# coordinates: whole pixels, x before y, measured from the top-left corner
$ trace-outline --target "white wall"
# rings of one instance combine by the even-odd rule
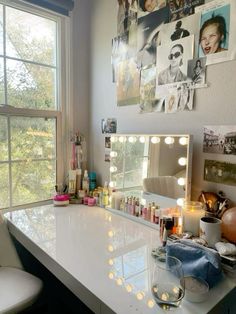
[[[117,118],[118,126],[118,133],[188,133],[194,136],[193,168],[192,189],[192,199],[196,199],[202,189],[209,191],[216,191],[223,190],[229,198],[236,202],[236,187],[207,182],[203,180],[203,173],[204,159],[214,159],[236,163],[236,156],[228,156],[202,153],[203,126],[208,125],[221,124],[236,124],[236,81],[235,77],[236,73],[236,61],[209,66],[207,70],[207,82],[210,84],[208,88],[196,90],[195,97],[195,106],[192,112],[182,112],[175,114],[154,113],[150,114],[138,114],[138,106],[116,107],[116,91],[115,86],[112,82],[111,71],[111,39],[116,36],[116,26],[117,4],[117,0],[79,0],[82,12],[86,10],[89,2],[91,6],[90,8],[91,18],[91,36],[87,40],[91,40],[90,61],[90,81],[82,82],[89,85],[90,101],[89,123],[90,145],[90,169],[95,171],[99,174],[100,184],[109,178],[108,170],[109,164],[104,162],[104,137],[101,133],[101,119],[112,117]],[[81,12],[77,17],[82,19],[73,26],[82,27],[84,18]],[[75,44],[78,52],[80,42],[75,31],[74,36],[77,42]],[[83,105],[83,99],[79,99],[74,103],[78,106]],[[84,78],[84,73],[81,80],[81,73],[79,70],[77,73],[80,83]],[[83,92],[82,87],[75,93],[79,98],[79,92]],[[87,34],[86,27],[81,30]],[[79,117],[78,108],[75,114]],[[89,79],[86,72],[85,79]],[[81,66],[81,60],[78,61]]]

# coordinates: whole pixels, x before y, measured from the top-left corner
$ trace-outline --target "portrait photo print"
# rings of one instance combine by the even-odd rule
[[[157,57],[156,61],[157,69],[157,86],[162,85],[185,81],[187,80],[187,66],[188,60],[193,58],[194,36],[193,35],[186,37],[167,44],[163,45],[157,47]]]
[[[228,50],[229,44],[229,36],[230,14],[230,6],[229,4],[219,8],[211,10],[205,13],[202,13],[201,20],[201,24],[199,36],[199,57],[206,56],[210,54],[219,53]]]
[[[206,70],[206,59],[205,57],[203,58],[199,58],[193,59],[188,61],[188,69],[187,74],[188,78],[192,81],[195,86],[201,86],[205,84]]]
[[[231,60],[234,60],[236,56],[236,18],[235,20],[236,12],[236,0],[213,0],[199,7],[196,7],[195,12],[201,12],[202,15],[201,20],[200,36],[199,41],[199,58],[205,54],[207,58],[206,64],[208,65]],[[211,47],[206,46],[207,42],[207,38],[212,34],[213,28],[217,29],[217,34],[215,34],[213,42],[207,44]],[[213,18],[219,21],[213,20],[217,23],[212,23]],[[203,31],[204,31],[205,29],[205,35]]]

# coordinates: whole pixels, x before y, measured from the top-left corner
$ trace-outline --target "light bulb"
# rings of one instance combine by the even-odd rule
[[[185,184],[185,178],[182,178],[182,177],[177,180],[179,181],[177,181],[180,186],[184,186]]]
[[[128,293],[132,292],[133,289],[131,285],[129,284],[127,284],[126,287],[127,292],[130,292]]]
[[[113,143],[117,142],[117,137],[113,136],[111,136],[110,139],[111,142]]]
[[[114,250],[113,246],[111,245],[108,246],[108,251],[111,252],[115,251]]]
[[[109,272],[108,277],[111,279],[115,278],[114,277],[114,273],[113,272]]]
[[[110,157],[114,157],[112,158],[117,157],[117,152],[115,151],[111,151],[110,153]]]
[[[178,198],[177,201],[177,205],[182,207],[184,203],[184,198]]]
[[[138,300],[142,300],[144,297],[144,292],[140,291],[142,292],[138,292],[136,295],[136,296]]]
[[[186,137],[182,137],[179,139],[179,143],[182,145],[187,145],[188,141],[188,138]]]
[[[122,143],[125,141],[124,137],[122,136],[119,137],[119,142]]]
[[[109,187],[113,188],[114,187],[116,186],[116,182],[112,181],[109,182]]]
[[[121,278],[117,278],[116,282],[117,284],[117,285],[121,286],[123,283],[123,279]]]
[[[156,144],[160,142],[160,138],[155,136],[154,135],[151,139],[151,142],[154,144]]]
[[[114,235],[114,233],[111,229],[109,232],[108,230],[108,235],[109,237],[113,237]]]
[[[170,145],[174,143],[174,138],[172,137],[166,137],[165,140],[164,140],[166,144]]]
[[[139,139],[140,143],[145,143],[145,137],[143,136],[142,135]]]
[[[109,259],[108,262],[108,263],[111,267],[114,263],[113,259]]]
[[[182,158],[179,158],[178,162],[181,166],[185,166],[187,163],[187,159],[184,157],[180,157]]]
[[[147,304],[149,308],[153,308],[155,304],[155,301],[153,299],[149,299],[147,302]]]
[[[137,140],[135,136],[130,136],[128,139],[129,142],[131,143],[135,143]]]
[[[113,173],[117,171],[117,167],[113,166],[110,167],[110,172]]]

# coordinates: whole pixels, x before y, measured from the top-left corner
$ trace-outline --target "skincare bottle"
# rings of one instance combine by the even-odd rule
[[[141,213],[140,212],[140,205],[139,198],[137,198],[135,205],[135,216],[138,217],[139,217]]]
[[[82,188],[85,192],[86,196],[89,192],[89,179],[87,169],[86,171],[85,169],[83,178],[82,183]]]
[[[68,193],[71,194],[75,194],[76,192],[76,170],[69,170],[69,184]]]
[[[80,169],[76,169],[76,189],[77,195],[78,197],[79,192],[81,189],[82,174],[82,170]]]
[[[104,185],[103,192],[103,205],[104,207],[108,206],[109,202],[109,195],[108,182],[106,181]]]

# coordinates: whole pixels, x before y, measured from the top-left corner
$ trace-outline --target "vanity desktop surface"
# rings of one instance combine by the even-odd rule
[[[143,313],[147,314],[162,313],[161,309],[155,304],[150,289],[154,260],[151,255],[151,250],[161,244],[158,231],[98,207],[90,207],[82,205],[71,205],[67,207],[56,207],[50,205],[21,210],[5,214],[7,219],[10,232],[20,242],[45,266],[94,312],[106,314],[113,313],[121,314],[134,313],[139,314]],[[207,301],[203,303],[191,303],[184,299],[180,307],[173,312],[185,314],[200,314],[207,313],[231,291],[235,285],[230,279],[226,278],[210,291]],[[127,293],[126,286],[131,287],[132,291]],[[141,300],[136,297],[139,296]]]

